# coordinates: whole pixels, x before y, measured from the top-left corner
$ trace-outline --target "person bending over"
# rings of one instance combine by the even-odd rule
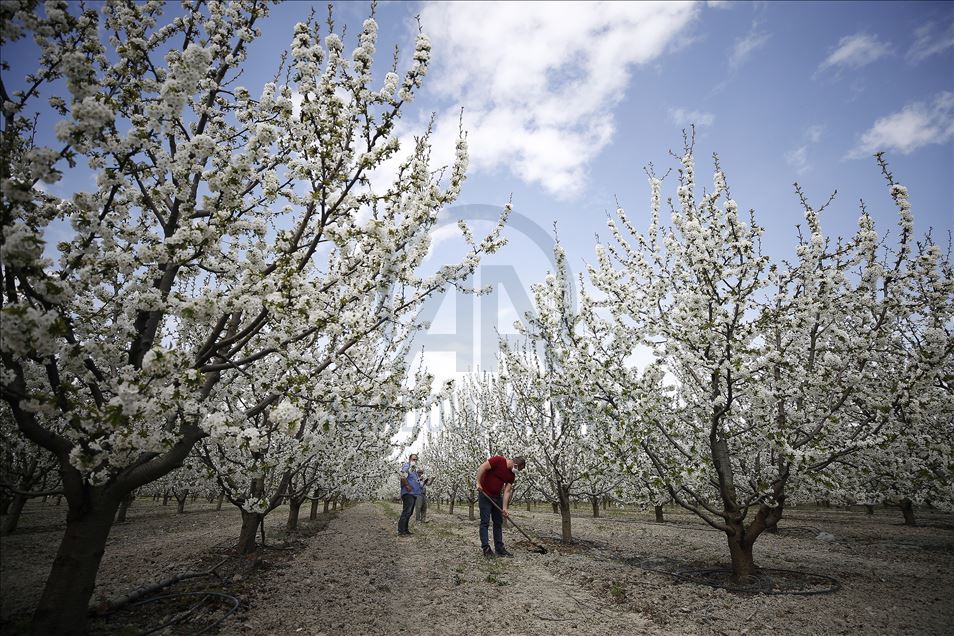
[[[508,506],[515,475],[514,468],[521,471],[526,467],[525,457],[519,456],[509,459],[495,454],[478,467],[476,478],[480,516],[479,534],[484,557],[492,558],[496,555],[506,557],[513,556],[506,549],[503,542],[503,519],[509,516]],[[488,537],[488,527],[492,519],[493,523],[494,551],[491,550]]]

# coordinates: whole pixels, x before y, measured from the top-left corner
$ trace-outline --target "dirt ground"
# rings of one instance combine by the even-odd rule
[[[582,505],[572,521],[577,544],[558,545],[559,517],[551,512],[512,510],[517,521],[550,549],[547,555],[530,552],[524,539],[511,529],[504,534],[516,558],[487,560],[480,556],[475,522],[467,520],[466,507],[451,515],[431,507],[426,524],[412,524],[412,537],[396,536],[397,503],[362,503],[309,523],[305,509],[300,532],[284,536],[284,509],[275,510],[267,521],[269,545],[256,560],[238,558],[230,551],[239,529],[239,514],[228,506],[219,512],[203,502],[188,504],[186,515],[175,515],[175,507],[139,500],[130,508],[128,521],[113,529],[97,583],[96,600],[109,599],[180,573],[205,570],[219,563],[218,575],[170,585],[163,593],[186,591],[207,603],[181,625],[158,633],[191,633],[224,617],[234,596],[241,605],[212,630],[222,634],[458,634],[500,629],[515,634],[954,634],[954,516],[920,511],[920,528],[903,527],[897,510],[851,511],[808,508],[787,511],[777,535],[763,535],[756,546],[756,561],[760,567],[801,573],[775,572],[776,590],[820,592],[840,584],[834,593],[805,595],[734,592],[700,583],[692,571],[725,565],[728,556],[724,537],[688,514],[668,509],[666,523],[651,522],[652,512],[607,513],[595,520]],[[0,631],[18,634],[37,599],[60,538],[62,508],[31,501],[16,534],[0,539]],[[161,600],[92,621],[93,634],[138,633],[186,613],[184,606],[164,606]],[[806,573],[832,578],[810,581]],[[211,589],[221,596],[204,596]]]

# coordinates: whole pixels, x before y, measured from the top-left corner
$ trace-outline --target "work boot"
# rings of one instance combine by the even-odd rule
[[[489,546],[483,546],[483,556],[486,558],[491,559],[495,557],[494,553]]]
[[[506,550],[506,548],[501,548],[496,551],[496,556],[498,557],[513,558],[513,554]]]

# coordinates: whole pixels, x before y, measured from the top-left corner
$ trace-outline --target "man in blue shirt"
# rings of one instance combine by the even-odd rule
[[[408,536],[412,534],[408,529],[409,521],[414,511],[417,496],[421,495],[421,485],[418,474],[417,465],[418,456],[415,452],[409,455],[409,461],[403,464],[399,473],[401,484],[401,497],[403,505],[403,510],[398,522],[398,532],[399,536]]]

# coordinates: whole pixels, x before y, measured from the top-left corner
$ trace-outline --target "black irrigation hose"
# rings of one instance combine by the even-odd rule
[[[183,592],[167,594],[153,597],[145,600],[130,604],[129,608],[140,606],[160,600],[188,596],[202,596],[200,600],[189,608],[184,614],[180,614],[169,621],[140,633],[139,636],[145,636],[180,622],[186,618],[202,605],[208,597],[217,597],[233,603],[232,607],[221,617],[213,623],[194,633],[194,636],[207,632],[220,624],[237,610],[240,605],[240,600],[236,597],[222,592],[204,591],[202,592]]]
[[[748,588],[737,585],[725,584],[700,578],[707,574],[720,573],[731,573],[728,568],[714,568],[694,570],[684,570],[675,572],[637,565],[641,570],[662,574],[694,583],[707,585],[714,588],[737,592],[754,593],[769,595],[800,595],[805,596],[831,594],[841,589],[841,583],[835,578],[825,575],[773,568],[767,568],[760,571],[767,573],[773,572],[795,574],[826,580],[830,583],[830,587],[822,590],[796,590],[788,591],[771,589],[771,582],[767,588]]]
[[[816,535],[824,531],[816,527],[812,526],[789,526],[777,526],[777,533],[782,534],[789,532],[810,531]]]
[[[732,591],[758,593],[768,595],[801,595],[805,596],[829,594],[836,592],[841,588],[841,583],[835,578],[825,575],[774,568],[765,568],[760,571],[767,574],[774,572],[779,573],[795,574],[803,576],[808,576],[824,580],[830,583],[830,588],[819,590],[793,590],[789,591],[772,589],[771,577],[768,577],[767,589],[748,589],[741,586],[728,585],[702,580],[707,584],[713,587]],[[699,581],[688,575],[702,575],[716,573],[728,573],[732,571],[723,567],[698,570],[687,570],[679,573],[680,578]]]

